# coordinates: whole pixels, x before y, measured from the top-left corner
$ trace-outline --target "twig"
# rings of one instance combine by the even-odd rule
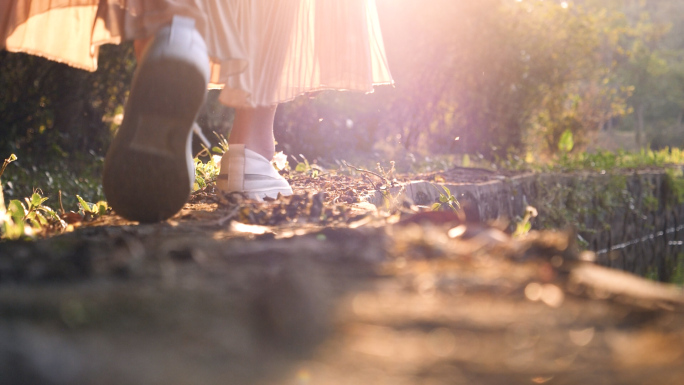
[[[58,197],[62,215],[66,214],[65,213],[65,211],[63,207],[62,198],[62,192],[63,191],[59,190]]]
[[[241,206],[239,205],[237,205],[229,214],[221,218],[217,221],[217,223],[219,226],[223,226],[226,222],[232,219],[238,212]]]
[[[381,175],[372,171],[359,168],[352,165],[343,160],[342,163],[347,167],[351,168],[355,170],[363,173],[367,173],[375,176],[381,179],[385,184],[390,185],[389,180]]]
[[[375,184],[366,174],[362,175],[363,179],[367,181],[373,186],[374,190],[379,190],[377,186]]]

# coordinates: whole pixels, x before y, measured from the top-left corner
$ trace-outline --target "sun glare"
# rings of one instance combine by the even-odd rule
[[[568,7],[568,2],[564,1],[562,2],[561,3],[561,7],[565,9],[569,8]]]

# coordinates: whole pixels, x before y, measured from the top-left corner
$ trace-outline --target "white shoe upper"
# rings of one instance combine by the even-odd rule
[[[276,198],[278,194],[289,195],[293,193],[289,183],[274,169],[269,160],[242,145],[233,144],[222,158],[220,174],[217,182],[219,190],[225,192],[238,191],[245,192],[251,198],[260,200],[265,197]],[[195,23],[193,19],[175,16],[171,24],[159,30],[155,38],[143,54],[144,59],[151,63],[159,61],[180,61],[190,65],[194,68],[204,77],[205,83],[209,81],[210,69],[206,46],[202,37],[195,28]],[[137,134],[133,141],[132,146],[148,152],[163,153],[171,152],[164,141],[160,141],[158,133],[148,129]],[[191,187],[194,181],[194,165],[191,149],[192,129],[185,144],[185,153]],[[165,127],[171,127],[174,125],[161,122],[154,122],[154,126]],[[162,120],[166,117],[154,117],[158,120]]]
[[[280,175],[266,158],[240,144],[232,144],[221,160],[221,166],[217,184],[220,191],[225,192],[239,191],[244,192],[251,198],[260,200],[265,197],[276,198],[279,193],[283,195],[292,195],[293,192],[288,182]]]

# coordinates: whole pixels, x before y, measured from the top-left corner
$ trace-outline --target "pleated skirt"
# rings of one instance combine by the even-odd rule
[[[0,48],[37,55],[93,72],[97,67],[98,50],[100,45],[150,37],[162,26],[169,23],[175,14],[195,18],[197,29],[205,39],[212,65],[210,87],[223,89],[219,99],[225,104],[236,107],[251,107],[272,105],[290,100],[304,93],[327,89],[372,92],[374,85],[392,84],[374,0],[0,0]]]

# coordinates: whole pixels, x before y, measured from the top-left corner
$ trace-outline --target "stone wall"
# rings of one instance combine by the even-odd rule
[[[561,229],[571,227],[577,229],[579,246],[598,252],[598,264],[630,271],[640,275],[649,275],[664,280],[668,280],[682,247],[680,242],[684,237],[684,231],[680,228],[684,214],[684,204],[679,203],[672,187],[671,179],[663,169],[616,174],[578,173],[570,174],[528,174],[481,183],[469,184],[448,183],[440,184],[421,181],[411,182],[391,192],[394,197],[405,195],[418,205],[431,205],[446,193],[440,186],[445,186],[458,200],[464,209],[468,221],[485,222],[497,219],[511,220],[511,227],[522,218],[528,205],[537,208],[539,215],[533,221],[533,229]],[[382,194],[376,194],[372,202],[381,206],[385,199]]]

